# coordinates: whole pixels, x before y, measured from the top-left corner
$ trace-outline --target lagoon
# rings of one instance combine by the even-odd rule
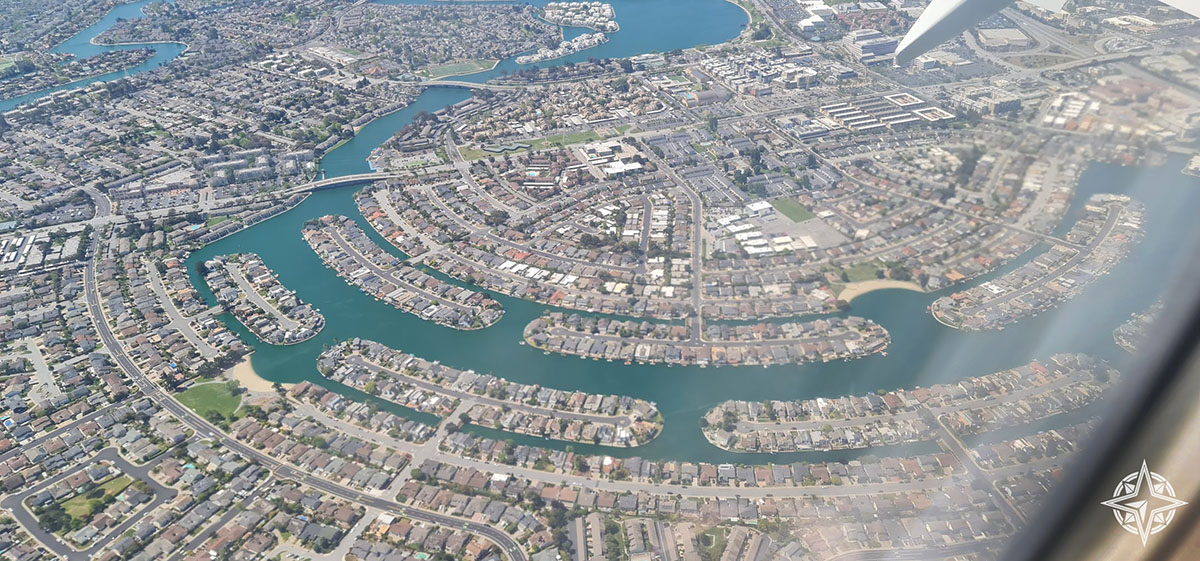
[[[853,361],[781,366],[708,368],[626,364],[546,354],[520,343],[524,325],[548,307],[494,293],[506,310],[504,318],[490,328],[468,333],[432,325],[362,294],[327,270],[299,235],[303,222],[330,212],[355,217],[380,245],[400,256],[361,219],[353,202],[354,188],[316,192],[290,212],[203,248],[188,259],[190,264],[222,253],[256,251],[284,283],[324,313],[328,322],[322,333],[306,343],[282,348],[259,344],[237,324],[231,326],[257,349],[251,359],[256,371],[267,380],[282,382],[312,381],[333,387],[316,373],[315,360],[323,348],[345,338],[362,337],[459,368],[491,373],[519,382],[587,392],[616,393],[655,401],[665,418],[664,432],[649,444],[629,450],[575,445],[573,449],[625,456],[717,462],[785,461],[852,458],[860,452],[759,455],[725,452],[710,445],[701,434],[698,421],[707,409],[726,399],[756,400],[831,397],[951,381],[1014,367],[1060,352],[1083,352],[1100,356],[1122,370],[1129,357],[1115,346],[1110,332],[1133,312],[1146,308],[1165,288],[1182,262],[1175,253],[1181,247],[1195,247],[1200,231],[1188,209],[1200,205],[1200,180],[1179,174],[1181,160],[1172,160],[1164,167],[1145,169],[1094,163],[1084,173],[1075,199],[1082,202],[1092,192],[1122,192],[1147,204],[1146,237],[1110,275],[1090,285],[1081,297],[997,332],[965,333],[947,328],[934,320],[925,308],[942,293],[920,293],[899,289],[876,290],[854,299],[850,313],[877,321],[892,333],[887,357],[876,355]],[[471,432],[549,447],[566,445],[469,426]],[[1042,249],[1038,247],[1023,258],[975,282],[982,282],[1030,259]],[[1064,222],[1069,225],[1078,212],[1072,211]]]
[[[111,51],[150,48],[155,51],[151,57],[141,64],[122,70],[82,79],[9,99],[0,100],[0,112],[5,112],[53,93],[85,87],[93,83],[110,81],[137,74],[160,67],[183,53],[187,46],[180,43],[134,43],[118,45],[101,45],[92,43],[93,39],[114,25],[120,19],[132,19],[141,17],[143,8],[155,0],[139,0],[112,8],[102,19],[51,49],[52,53],[69,53],[80,59]]]
[[[625,364],[550,355],[520,344],[523,327],[548,307],[493,293],[507,311],[502,321],[487,329],[464,333],[425,322],[362,294],[329,271],[300,237],[303,222],[328,213],[352,216],[381,246],[400,255],[361,219],[353,202],[354,187],[315,192],[295,209],[198,250],[187,260],[193,283],[211,303],[216,302],[192,265],[215,255],[236,252],[257,252],[283,283],[326,315],[327,325],[317,337],[299,345],[280,347],[261,344],[230,316],[221,317],[255,351],[250,360],[260,377],[277,382],[315,381],[357,399],[370,399],[357,391],[324,381],[315,370],[316,358],[324,348],[346,338],[363,337],[455,367],[492,373],[519,382],[590,392],[623,394],[655,401],[665,420],[664,433],[647,445],[627,450],[574,444],[576,451],[640,457],[715,462],[743,462],[847,459],[865,452],[857,451],[765,455],[728,453],[711,445],[700,434],[699,419],[707,409],[726,399],[762,400],[831,397],[951,381],[1013,367],[1060,352],[1083,352],[1098,355],[1122,370],[1129,358],[1112,343],[1111,330],[1159,296],[1183,264],[1177,253],[1197,246],[1200,230],[1192,209],[1200,207],[1200,179],[1181,175],[1182,158],[1172,158],[1166,166],[1146,169],[1094,163],[1084,171],[1075,198],[1076,206],[1096,192],[1126,193],[1147,205],[1146,236],[1123,263],[1073,301],[997,332],[963,333],[937,323],[925,308],[942,293],[921,293],[897,289],[878,290],[854,298],[850,313],[877,321],[892,333],[888,356],[875,355],[850,362],[759,367],[694,368]],[[606,45],[541,65],[585,60],[589,57],[622,57],[724,42],[736,37],[748,21],[740,8],[722,0],[612,0],[621,28]],[[366,157],[421,111],[433,111],[470,97],[467,89],[427,88],[410,106],[373,121],[320,162],[328,177],[370,172]],[[139,47],[100,47],[88,41],[121,18],[137,17],[148,0],[114,8],[104,19],[55,48],[85,56],[109,49]],[[153,44],[157,55],[127,73],[143,72],[165,63],[184,51],[182,44]],[[469,426],[469,431],[528,444],[561,448],[567,445]],[[105,75],[0,103],[0,111],[53,92],[119,76]],[[480,81],[520,68],[510,58],[493,70],[465,78]],[[426,423],[436,418],[384,403],[382,407]],[[871,449],[874,454],[930,451],[928,446]],[[1035,256],[1040,248],[1000,270],[973,282],[982,282]],[[1077,209],[1068,213],[1063,228],[1073,223]]]
[[[1082,175],[1073,207],[1063,222],[1063,231],[1076,219],[1080,205],[1094,192],[1126,193],[1147,204],[1146,238],[1110,275],[1089,286],[1082,297],[998,332],[964,333],[944,327],[930,316],[926,307],[941,294],[892,289],[874,291],[855,298],[850,313],[877,321],[892,333],[888,356],[875,355],[855,361],[782,366],[706,368],[627,364],[545,354],[521,343],[523,326],[549,307],[499,294],[491,294],[507,309],[503,319],[490,328],[468,333],[436,326],[371,299],[332,274],[306,245],[299,235],[304,221],[326,214],[351,215],[381,246],[402,256],[365,224],[352,200],[356,188],[316,192],[293,210],[206,247],[189,257],[189,265],[221,253],[256,251],[286,284],[327,316],[327,327],[314,340],[285,348],[259,344],[232,320],[231,327],[256,349],[251,359],[256,371],[266,379],[281,382],[313,381],[364,400],[362,394],[322,379],[314,368],[317,355],[326,347],[346,338],[363,337],[455,367],[492,373],[518,382],[589,392],[623,394],[656,402],[665,419],[664,433],[645,446],[623,449],[573,444],[578,452],[712,462],[764,462],[843,460],[861,455],[932,451],[927,445],[881,448],[859,451],[740,454],[720,450],[703,439],[698,420],[709,408],[726,399],[756,400],[831,397],[952,381],[1014,367],[1060,352],[1084,352],[1105,358],[1120,370],[1130,358],[1113,344],[1112,329],[1160,295],[1181,264],[1175,252],[1200,240],[1200,228],[1187,209],[1200,206],[1200,180],[1177,173],[1183,162],[1176,158],[1160,168],[1142,169],[1094,162]],[[737,7],[722,1],[616,0],[614,4],[621,30],[604,46],[543,64],[558,64],[591,56],[627,56],[732,39],[746,23],[745,15]],[[430,87],[407,108],[377,120],[321,161],[328,177],[369,171],[365,157],[420,111],[431,111],[467,98],[466,90]],[[465,430],[493,438],[561,449],[568,445],[469,425]],[[493,70],[466,77],[479,82],[519,67],[509,59]],[[1006,267],[973,282],[983,282],[1035,257],[1043,248],[1037,248]],[[702,30],[724,29],[724,36],[685,33],[699,16]],[[389,411],[429,422],[431,417],[381,402]],[[1075,423],[1077,414],[1060,420]]]

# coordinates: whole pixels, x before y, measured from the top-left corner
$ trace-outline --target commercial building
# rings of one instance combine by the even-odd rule
[[[886,57],[894,53],[898,44],[896,39],[887,37],[879,31],[874,29],[859,29],[849,33],[842,39],[844,50],[857,60],[861,60]]]

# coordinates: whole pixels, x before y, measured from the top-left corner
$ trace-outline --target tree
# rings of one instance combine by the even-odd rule
[[[899,264],[892,264],[888,270],[888,277],[896,280],[909,281],[912,279],[912,272],[907,268]]]
[[[69,527],[71,519],[57,502],[53,502],[38,511],[37,514],[38,523],[41,528],[52,533],[57,533],[63,529]]]
[[[93,516],[104,510],[105,507],[104,500],[100,499],[92,499],[88,501],[88,508],[89,516]]]
[[[485,224],[492,227],[499,226],[507,222],[510,217],[509,213],[503,210],[495,210],[488,213],[485,217]]]
[[[603,245],[603,240],[591,233],[584,233],[580,238],[580,245],[585,248],[592,249],[599,247]]]

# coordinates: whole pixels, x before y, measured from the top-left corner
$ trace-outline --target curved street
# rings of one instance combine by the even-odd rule
[[[527,561],[528,557],[522,547],[505,532],[487,525],[402,504],[343,486],[313,475],[278,460],[239,441],[205,420],[190,409],[180,403],[144,374],[130,358],[107,324],[100,304],[94,258],[100,246],[93,241],[92,250],[93,256],[85,270],[85,281],[87,306],[101,340],[118,365],[143,393],[161,407],[166,409],[197,434],[217,440],[225,447],[272,470],[279,477],[289,479],[338,497],[416,520],[453,528],[459,528],[484,537],[496,544],[503,552],[508,561]]]

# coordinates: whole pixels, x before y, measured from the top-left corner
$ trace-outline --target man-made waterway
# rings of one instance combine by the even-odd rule
[[[1179,174],[1183,161],[1177,158],[1153,170],[1092,163],[1083,175],[1075,198],[1077,207],[1093,192],[1129,193],[1147,205],[1146,237],[1125,261],[1074,301],[998,332],[964,333],[944,327],[930,316],[925,308],[940,295],[886,289],[855,298],[851,313],[877,321],[892,333],[888,357],[876,355],[855,361],[768,367],[691,368],[613,363],[544,354],[520,343],[523,327],[547,307],[501,295],[492,295],[508,310],[502,321],[487,329],[465,332],[440,327],[373,300],[345,283],[325,267],[299,235],[304,221],[330,213],[355,217],[366,231],[375,234],[359,215],[353,201],[354,187],[315,193],[291,211],[205,247],[189,257],[189,267],[216,254],[256,251],[290,289],[322,311],[328,322],[319,336],[299,345],[280,347],[261,344],[230,316],[222,317],[255,351],[251,361],[259,376],[278,382],[314,381],[337,389],[356,399],[367,399],[361,393],[325,382],[314,369],[317,355],[330,344],[351,337],[365,337],[452,366],[493,373],[515,381],[565,389],[622,394],[656,401],[667,422],[663,434],[647,445],[632,449],[617,449],[575,444],[576,451],[720,462],[819,460],[850,458],[863,452],[801,453],[771,455],[735,454],[712,447],[700,433],[698,419],[709,408],[726,399],[765,400],[836,396],[946,382],[1017,366],[1059,352],[1088,352],[1110,360],[1120,369],[1128,358],[1114,346],[1110,332],[1133,312],[1144,309],[1161,293],[1200,239],[1200,228],[1193,211],[1200,206],[1200,180]],[[742,10],[722,0],[612,0],[621,29],[608,44],[551,63],[664,51],[726,41],[736,36],[747,22]],[[407,108],[376,120],[321,161],[328,178],[369,171],[365,157],[421,111],[433,111],[469,97],[465,89],[429,88]],[[80,46],[121,17],[135,17],[145,1],[116,8],[105,20],[62,44]],[[567,445],[473,427],[471,432],[554,448]],[[436,419],[385,403],[385,408],[428,423]],[[924,446],[872,449],[875,454],[930,450]],[[495,70],[469,78],[482,81],[516,65],[507,60]],[[203,280],[193,275],[193,284],[213,302]],[[1068,215],[1064,228],[1075,220],[1075,210]],[[157,56],[140,70],[156,67]],[[390,252],[394,248],[374,236]]]
[[[610,41],[599,46],[559,58],[532,64],[517,64],[514,57],[502,60],[494,69],[465,76],[455,76],[455,80],[482,82],[519,70],[535,67],[545,67],[585,61],[591,58],[623,58],[649,53],[662,53],[674,50],[724,43],[736,37],[749,22],[746,13],[730,0],[604,0],[613,6],[621,30],[608,34]],[[379,0],[380,3],[418,5],[463,5],[458,2],[432,2],[428,0]],[[592,31],[586,28],[565,27],[564,38],[569,39]],[[528,0],[520,3],[542,6],[554,0]],[[497,4],[508,4],[517,2],[493,2]]]
[[[142,63],[126,69],[82,79],[24,95],[0,101],[0,112],[5,112],[27,103],[57,92],[84,87],[93,83],[113,80],[147,71],[167,63],[184,52],[187,46],[179,43],[142,43],[118,45],[98,45],[91,42],[98,35],[111,27],[120,19],[134,19],[142,16],[142,9],[155,0],[139,0],[135,2],[114,7],[102,19],[51,49],[55,53],[69,53],[80,59],[111,51],[150,48],[155,51],[151,57]]]
[[[1007,369],[1060,352],[1083,352],[1102,356],[1120,369],[1127,358],[1113,343],[1111,331],[1132,313],[1148,306],[1165,288],[1181,262],[1180,253],[1195,247],[1200,231],[1189,209],[1200,205],[1200,180],[1179,174],[1181,161],[1151,170],[1093,163],[1082,176],[1077,202],[1096,192],[1122,192],[1147,203],[1146,238],[1113,273],[1088,287],[1084,295],[1060,307],[997,332],[965,333],[947,328],[934,320],[925,308],[942,293],[925,294],[902,290],[880,290],[854,300],[851,313],[877,321],[892,333],[887,357],[876,355],[856,361],[765,367],[686,368],[657,365],[629,365],[552,355],[519,344],[524,325],[547,307],[495,293],[508,312],[501,321],[486,330],[463,332],[437,326],[375,301],[347,284],[324,266],[299,235],[304,221],[330,212],[354,217],[373,234],[353,204],[354,188],[317,192],[290,212],[201,249],[188,260],[193,263],[221,253],[255,251],[277,272],[282,282],[324,313],[328,322],[320,335],[304,344],[282,347],[257,344],[251,364],[267,380],[283,382],[321,381],[314,362],[323,348],[345,338],[364,337],[456,367],[493,373],[515,381],[565,389],[623,394],[656,401],[666,420],[663,434],[647,445],[628,450],[574,445],[577,451],[592,450],[615,455],[718,461],[821,459],[851,457],[860,452],[753,455],[724,452],[710,445],[700,434],[698,419],[707,409],[726,399],[764,400],[828,397],[945,382]],[[470,427],[485,436],[514,438],[506,433]],[[559,443],[518,437],[516,441],[554,447]],[[375,241],[391,249],[380,237]]]

